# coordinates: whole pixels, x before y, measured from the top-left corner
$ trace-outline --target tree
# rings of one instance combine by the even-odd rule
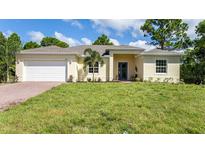
[[[41,41],[41,43],[40,41],[41,46],[49,46],[56,45],[57,44],[59,40],[55,38],[51,37],[44,37]]]
[[[183,78],[185,82],[190,83],[194,83],[198,84],[205,83],[205,20],[201,22],[200,22],[198,26],[196,28],[196,33],[198,37],[194,40],[194,48],[192,49],[188,49],[185,53],[182,59],[183,65],[182,63],[181,72],[181,78]]]
[[[189,37],[188,37],[186,32],[188,29],[188,24],[184,23],[181,19],[147,19],[144,24],[144,25],[141,26],[141,30],[144,32],[144,36],[146,37],[150,37],[152,41],[151,40],[150,44],[158,46],[161,49],[184,49],[189,47],[190,45],[191,47],[192,42]]]
[[[195,42],[195,47],[194,47],[196,54],[197,57],[200,62],[204,62],[205,60],[205,20],[201,22],[200,22],[198,26],[196,28],[196,32],[198,37],[199,38],[195,39],[194,44]]]
[[[66,48],[70,46],[66,43],[62,41],[60,41],[55,45],[59,47]]]
[[[92,44],[95,45],[113,45],[113,44],[108,37],[109,36],[107,36],[104,34],[101,35],[101,36],[97,38],[97,40]]]
[[[0,32],[0,65],[1,72],[4,72],[2,76],[1,76],[3,81],[7,81],[8,82],[10,81],[10,77],[15,75],[15,63],[16,59],[15,57],[16,53],[20,51],[22,46],[21,45],[21,41],[19,36],[15,33],[13,33],[7,38]]]
[[[39,48],[41,46],[37,43],[32,41],[28,42],[27,41],[24,45],[23,49],[28,49]]]
[[[97,62],[101,65],[99,66],[103,66],[104,62],[103,59],[99,53],[100,52],[95,51],[90,48],[86,48],[88,49],[85,49],[84,53],[86,56],[84,59],[84,70],[86,70],[87,66],[91,65],[93,69],[92,75],[93,73],[92,81],[94,81],[94,67]]]
[[[184,53],[184,55],[182,57],[182,61],[183,63],[180,70],[181,72],[180,71],[181,79],[185,80],[184,81],[184,82],[189,83],[198,83],[200,82],[197,76],[198,75],[197,72],[198,69],[196,69],[197,67],[196,63],[196,59],[195,54],[193,49],[187,49]]]
[[[197,27],[196,32],[197,33],[199,37],[205,37],[205,20],[203,20],[203,21],[199,23]]]
[[[54,45],[65,48],[69,47],[69,45],[68,44],[53,37],[44,37],[41,41],[41,46],[50,46]]]
[[[1,31],[0,33],[0,82],[5,81],[6,81],[6,70],[7,68],[6,63],[7,61],[5,56],[4,58],[5,54],[5,49],[6,41],[7,41],[5,37]]]

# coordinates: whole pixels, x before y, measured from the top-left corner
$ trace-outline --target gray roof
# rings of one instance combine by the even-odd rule
[[[22,50],[19,54],[45,54],[43,53],[48,54],[68,54],[68,52],[64,49],[68,49],[67,48],[63,48],[55,46],[46,46],[48,47],[43,47],[31,49]],[[78,53],[73,52],[69,52],[69,54],[76,54]]]
[[[144,51],[144,49],[136,47],[125,45],[116,46],[112,45],[82,45],[73,47],[66,48],[62,48],[55,46],[42,47],[33,49],[22,50],[20,53],[21,54],[39,54],[43,53],[50,54],[78,54],[82,55],[83,54],[85,49],[90,48],[93,50],[95,50],[101,54],[101,55],[105,54],[106,51],[136,51],[140,52]]]
[[[153,49],[149,51],[144,51],[144,49],[136,47],[125,45],[116,46],[112,45],[82,45],[78,46],[66,48],[63,48],[55,46],[50,46],[37,48],[24,50],[17,54],[72,54],[83,55],[85,49],[90,48],[93,50],[95,50],[101,54],[102,55],[108,54],[107,51],[135,51],[139,54],[144,55],[166,55],[170,56],[175,55],[181,55],[181,53],[174,51],[165,50],[157,49]]]
[[[160,55],[175,56],[180,56],[182,53],[175,51],[171,50],[167,50],[157,49],[158,48],[147,51],[142,52],[141,55]]]

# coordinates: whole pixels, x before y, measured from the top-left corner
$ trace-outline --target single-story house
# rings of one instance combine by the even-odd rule
[[[110,45],[82,45],[78,46],[66,48],[61,48],[56,46],[52,46],[37,48],[33,49],[23,50],[16,55],[16,75],[19,81],[69,81],[72,77],[72,81],[87,81],[89,78],[92,79],[92,73],[94,68],[95,75],[96,80],[100,79],[102,81],[129,80],[132,80],[133,76],[143,81],[148,80],[153,80],[161,81],[170,80],[177,83],[180,79],[180,53],[178,52],[165,50],[155,49],[147,51],[141,48],[125,45],[116,46]],[[99,52],[103,59],[105,64],[101,67],[98,63],[93,67],[89,65],[86,71],[82,68],[84,67],[83,61],[86,55],[84,55],[84,49],[90,48]]]

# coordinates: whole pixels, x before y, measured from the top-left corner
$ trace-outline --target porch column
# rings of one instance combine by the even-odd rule
[[[110,53],[109,62],[109,81],[113,81],[114,77],[113,79],[113,70],[114,72],[113,67],[113,55],[114,54]]]
[[[69,77],[70,73],[68,68],[71,68],[69,66],[69,62],[67,58],[66,59],[66,81],[69,81]]]

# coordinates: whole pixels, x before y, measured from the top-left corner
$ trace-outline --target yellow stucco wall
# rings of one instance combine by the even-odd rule
[[[180,79],[180,57],[178,56],[144,56],[143,59],[144,62],[143,67],[143,79],[145,80],[149,80],[156,81],[156,80],[160,81],[164,81],[169,78],[170,78],[170,82],[178,82]],[[167,73],[163,74],[164,73],[160,74],[156,73],[156,59],[163,59],[167,60]]]
[[[108,81],[117,80],[118,78],[118,62],[128,62],[128,79],[129,81],[134,74],[135,76],[135,67],[136,65],[138,69],[137,73],[139,78],[143,79],[144,80],[148,80],[152,79],[153,81],[158,80],[164,81],[164,79],[168,78],[172,78],[174,82],[178,82],[180,78],[180,57],[178,56],[139,56],[132,54],[113,54],[111,57],[113,56],[113,60],[110,60],[110,57],[103,57],[105,64],[101,67],[99,67],[99,73],[95,73],[95,75],[96,81],[99,77],[102,81]],[[73,77],[73,81],[87,81],[87,78],[92,78],[92,73],[88,73],[88,67],[85,73],[83,67],[83,58],[80,58],[74,55],[17,55],[16,58],[16,74],[18,78],[18,81],[23,81],[24,62],[26,61],[37,60],[55,60],[66,61],[67,67],[67,78],[68,80],[71,74]],[[168,65],[166,74],[157,74],[156,71],[156,67],[155,65],[156,59],[167,59]],[[113,75],[112,80],[110,76],[110,75],[113,71]],[[114,68],[112,69],[114,70],[110,70],[110,67]],[[109,63],[112,62],[111,64]]]
[[[137,56],[135,62],[135,63],[137,67],[137,73],[138,79],[139,77],[142,81],[143,79],[143,58],[139,56]]]
[[[101,81],[108,81],[109,79],[109,59],[106,57],[107,58],[103,58],[104,62],[104,65],[99,67],[99,73],[96,73],[95,72],[94,77],[96,81],[97,81],[100,77]],[[85,72],[83,68],[84,65],[83,62],[83,58],[78,58],[78,75],[79,81],[87,81],[88,78],[92,79],[93,75],[93,74],[88,72],[88,66]]]
[[[114,80],[118,80],[118,63],[121,62],[128,62],[128,79],[129,81],[134,74],[135,76],[135,68],[136,64],[135,62],[136,58],[135,60],[135,55],[129,54],[125,55],[127,54],[115,54],[113,55],[114,59],[113,61],[114,65],[114,71],[113,76]]]

